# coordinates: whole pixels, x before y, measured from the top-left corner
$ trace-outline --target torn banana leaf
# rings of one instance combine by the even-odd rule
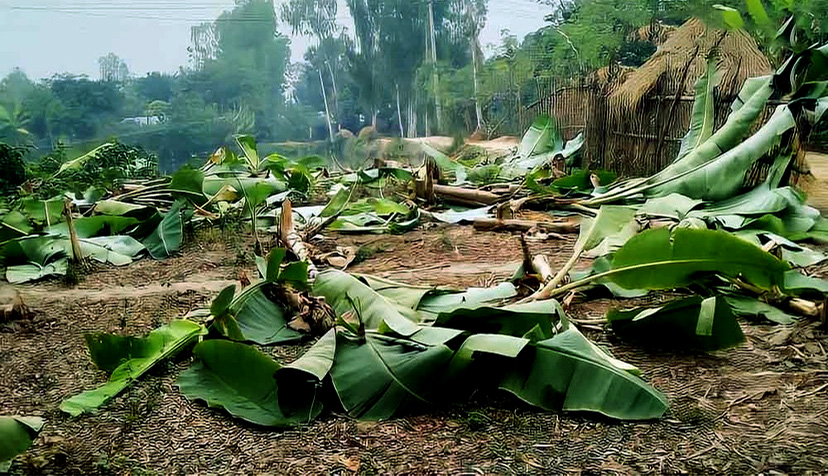
[[[595,282],[609,280],[627,289],[667,290],[687,286],[696,282],[705,275],[719,275],[732,280],[743,280],[761,289],[770,291],[784,286],[785,274],[790,268],[788,264],[754,245],[726,232],[702,229],[678,228],[673,232],[665,228],[647,230],[632,238],[614,254],[611,269],[557,289],[554,294],[559,295]]]
[[[261,426],[282,428],[295,426],[309,422],[321,413],[323,407],[320,398],[312,398],[304,401],[292,400],[297,406],[286,405],[279,397],[279,384],[273,376],[283,368],[279,363],[251,346],[222,340],[210,340],[199,343],[193,351],[196,361],[191,367],[180,375],[177,384],[183,394],[190,400],[204,400],[210,408],[221,408],[236,417]]]
[[[498,387],[513,394],[525,402],[547,410],[580,411],[595,412],[619,420],[647,420],[661,417],[668,406],[667,398],[631,372],[631,368],[626,365],[620,366],[618,361],[607,355],[584,337],[574,327],[570,327],[552,338],[530,345],[511,365]]]
[[[652,308],[639,308],[627,311],[611,310],[606,316],[614,333],[624,340],[638,344],[669,350],[691,350],[712,351],[725,349],[737,346],[746,339],[730,307],[723,297],[713,297],[705,299],[697,296],[672,302],[662,307]]]
[[[374,420],[385,419],[432,404],[442,397],[440,388],[433,383],[439,379],[455,352],[444,344],[426,345],[406,339],[399,339],[368,332],[362,337],[343,333],[336,334],[336,349],[330,376],[334,389],[343,408],[352,417]]]
[[[762,317],[772,322],[784,325],[789,325],[794,323],[800,319],[798,316],[792,315],[785,312],[776,307],[755,298],[738,295],[731,295],[727,294],[724,298],[730,306],[735,315],[744,317],[757,318]]]
[[[38,417],[8,416],[0,416],[0,473],[7,473],[11,467],[12,460],[18,455],[24,453],[31,445],[43,427],[44,421]]]
[[[401,336],[410,336],[419,330],[419,317],[414,311],[386,298],[355,277],[347,273],[336,270],[328,270],[319,274],[314,282],[313,291],[314,295],[325,297],[327,302],[334,310],[338,316],[351,316],[367,330],[389,330]]]
[[[85,412],[90,412],[100,407],[161,361],[174,356],[182,350],[196,341],[199,336],[207,334],[203,326],[187,320],[176,320],[152,332],[137,345],[132,345],[130,350],[112,349],[113,345],[120,347],[125,342],[119,339],[89,338],[91,354],[96,357],[101,368],[114,368],[107,383],[95,389],[87,391],[63,401],[60,406],[61,410],[73,416],[77,416]],[[115,367],[115,358],[120,363]],[[111,360],[103,360],[103,355]]]

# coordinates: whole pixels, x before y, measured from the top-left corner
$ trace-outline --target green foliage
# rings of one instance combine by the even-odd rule
[[[16,148],[4,143],[0,142],[0,168],[3,172],[0,178],[0,199],[13,199],[17,194],[17,188],[26,181],[26,172],[23,160],[24,153],[23,149]]]
[[[29,448],[43,427],[44,423],[42,419],[38,417],[6,416],[0,416],[0,473],[8,472],[11,466],[12,460],[15,456],[24,452]]]
[[[92,355],[99,359],[98,364],[101,368],[114,368],[110,376],[109,382],[96,389],[90,390],[63,401],[60,406],[61,410],[73,416],[78,416],[83,413],[95,410],[117,395],[158,363],[174,356],[190,345],[201,335],[206,333],[204,326],[185,320],[176,320],[152,332],[145,338],[138,342],[130,340],[134,344],[125,346],[123,339],[94,336],[87,339]]]

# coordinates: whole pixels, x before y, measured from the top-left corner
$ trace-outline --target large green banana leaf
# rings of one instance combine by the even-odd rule
[[[659,418],[668,406],[665,396],[634,375],[628,366],[619,366],[616,360],[607,355],[584,337],[574,327],[570,327],[554,337],[529,346],[510,366],[499,386],[526,402],[547,410],[582,411],[596,412],[612,418],[627,420],[643,420]]]
[[[183,201],[176,201],[171,208],[163,218],[157,227],[143,242],[152,258],[157,259],[161,259],[169,257],[180,248],[183,241],[183,234],[184,232],[182,214],[185,204]]]
[[[716,65],[717,57],[711,54],[707,61],[707,68],[701,78],[696,82],[694,100],[691,116],[691,127],[687,134],[682,141],[676,161],[680,160],[690,153],[712,136],[715,116],[715,109],[714,90],[718,83],[719,78],[717,74]]]
[[[280,304],[275,303],[266,296],[260,287],[231,305],[231,312],[245,340],[264,345],[285,344],[300,341],[304,335],[288,327],[288,319],[292,316],[287,316],[285,311]]]
[[[36,417],[10,416],[0,416],[0,473],[5,473],[9,471],[13,458],[18,455],[26,451],[31,445],[44,425],[43,419]]]
[[[369,330],[379,330],[388,329],[401,336],[410,336],[419,330],[419,317],[412,310],[386,298],[352,275],[336,270],[329,270],[319,274],[314,282],[313,293],[318,296],[323,296],[332,307],[338,316],[352,315]]]
[[[5,244],[2,249],[2,256],[6,266],[6,279],[13,284],[35,281],[51,276],[64,276],[68,270],[68,261],[66,248],[53,237],[45,236],[34,236],[11,241]]]
[[[427,144],[426,142],[422,142],[421,145],[423,152],[430,157],[433,158],[439,169],[444,172],[451,172],[454,176],[455,179],[453,184],[458,185],[467,181],[468,171],[464,165],[454,161],[445,154]]]
[[[236,417],[258,425],[269,427],[289,427],[308,422],[319,415],[323,408],[320,399],[310,399],[300,403],[297,407],[287,407],[279,397],[279,387],[274,376],[282,367],[279,363],[251,346],[222,340],[210,340],[199,343],[195,348],[193,353],[197,360],[193,366],[180,375],[177,383],[182,393],[190,400],[203,400],[212,408],[221,408]],[[295,398],[293,403],[299,403]]]
[[[789,314],[776,307],[755,298],[740,295],[730,294],[724,294],[724,298],[732,309],[733,313],[739,316],[754,318],[763,317],[768,320],[780,324],[787,325],[792,324],[797,321],[800,317]]]
[[[725,299],[721,297],[713,297],[704,299],[698,296],[679,300],[657,308],[639,308],[627,311],[611,310],[606,316],[614,333],[625,340],[647,346],[670,350],[690,350],[713,351],[734,347],[744,342],[745,337],[740,326]]]
[[[704,168],[705,165],[740,145],[762,112],[773,91],[771,85],[772,75],[747,80],[725,124],[709,138],[681,159],[675,162],[660,172],[646,179],[630,181],[611,188],[607,193],[582,203],[593,206],[612,202],[642,194],[650,196],[663,196],[678,192],[692,199],[707,198],[706,191],[697,184],[703,181],[706,172],[710,173],[715,169],[723,168],[723,164],[713,168]],[[774,131],[782,128],[788,121],[781,112],[776,125],[760,135],[740,152],[727,157],[724,164],[729,164],[734,161],[740,164],[751,154],[761,152],[759,156],[752,156],[752,160],[758,160],[767,150],[759,150],[768,142],[772,143],[778,137]],[[697,185],[682,186],[675,184],[687,180]],[[740,181],[746,168],[738,170],[737,175]],[[717,188],[716,201],[730,197],[721,197]],[[685,179],[689,174],[695,174],[693,179]],[[724,177],[734,181],[737,177]],[[689,192],[681,192],[685,188],[690,188]],[[725,180],[728,186],[732,186],[729,180]]]
[[[563,140],[558,132],[554,122],[548,115],[540,115],[535,119],[533,123],[524,135],[519,146],[517,156],[522,159],[552,151],[556,151],[563,148]]]
[[[690,285],[705,275],[716,274],[728,278],[746,281],[757,287],[770,291],[784,286],[784,273],[790,269],[787,263],[760,249],[756,246],[726,232],[702,229],[678,228],[672,234],[669,229],[661,228],[646,231],[632,238],[614,254],[611,269],[559,288],[552,295],[559,295],[591,283],[609,280],[627,289],[646,289],[657,290],[672,289]]]
[[[744,175],[751,165],[779,145],[783,135],[795,127],[794,117],[786,106],[780,106],[764,126],[747,139],[715,159],[663,180],[643,191],[648,196],[661,196],[678,193],[689,197],[712,201],[720,201],[735,196],[744,185]],[[675,164],[682,164],[691,154],[682,161]]]
[[[448,347],[441,344],[429,346],[405,339],[393,338],[370,332],[361,337],[340,333],[336,335],[336,353],[330,372],[331,381],[342,406],[351,417],[369,419],[386,419],[436,401],[441,397],[440,388],[434,385],[455,353]]]
[[[158,363],[177,354],[206,332],[203,326],[186,320],[176,320],[152,332],[139,344],[133,345],[128,352],[118,349],[112,349],[113,346],[121,346],[124,341],[119,339],[105,339],[97,338],[88,340],[92,345],[91,354],[95,356],[102,368],[111,368],[115,366],[115,358],[121,363],[113,370],[107,383],[95,389],[87,391],[63,401],[60,406],[61,410],[73,416],[92,411],[104,404],[119,393]],[[114,361],[104,360],[105,357]]]

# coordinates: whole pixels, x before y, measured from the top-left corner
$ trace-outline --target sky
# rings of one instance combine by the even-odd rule
[[[132,75],[141,76],[151,71],[174,72],[187,63],[187,50],[192,26],[215,19],[225,10],[231,9],[235,2],[231,0],[0,0],[0,76],[4,76],[15,68],[20,68],[32,78],[46,78],[59,73],[85,74],[94,79],[99,77],[98,58],[112,52],[125,60]],[[534,0],[489,0],[489,15],[487,25],[481,36],[482,45],[498,43],[504,28],[520,38],[544,25],[543,17],[549,8],[537,4]],[[300,61],[308,44],[307,38],[291,37],[292,61]],[[340,14],[344,25],[349,23],[344,0],[340,0]]]

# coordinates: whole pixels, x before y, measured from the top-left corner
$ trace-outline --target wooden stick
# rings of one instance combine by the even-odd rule
[[[479,218],[474,220],[474,228],[479,231],[506,231],[527,232],[532,229],[535,228],[544,233],[578,233],[580,228],[579,224],[570,221],[562,222],[546,222],[514,219],[510,220],[498,220],[494,218]]]
[[[489,192],[473,189],[469,189],[458,187],[434,184],[433,189],[434,193],[441,198],[447,201],[451,201],[457,199],[467,202],[476,202],[483,205],[491,205],[501,201],[502,197],[496,194]]]

